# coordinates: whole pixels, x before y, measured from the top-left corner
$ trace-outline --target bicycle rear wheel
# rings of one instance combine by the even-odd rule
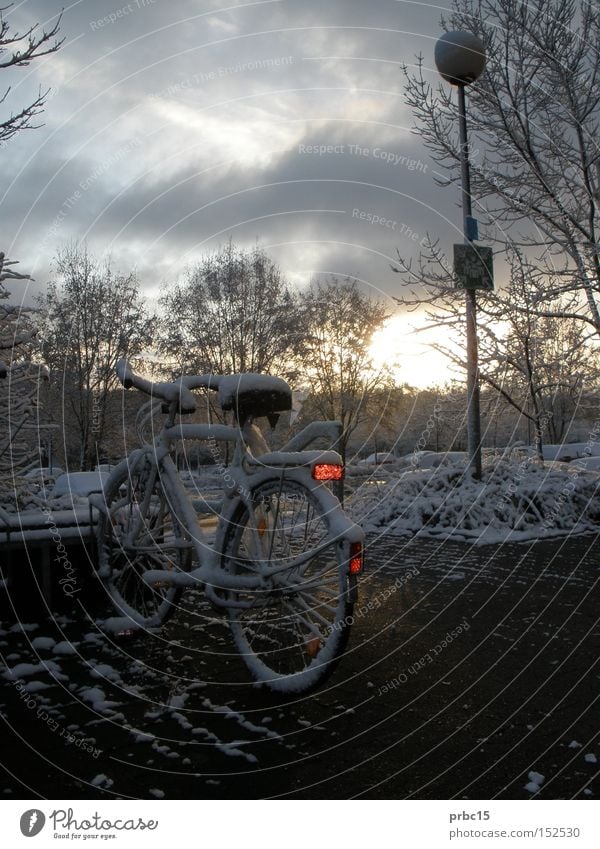
[[[297,481],[278,478],[264,482],[251,491],[251,508],[242,503],[230,522],[224,535],[220,565],[231,574],[250,575],[267,563],[273,568],[264,589],[228,592],[230,624],[236,645],[254,677],[276,691],[303,692],[318,686],[333,670],[347,643],[353,606],[349,600],[346,548],[343,540],[333,538],[330,518],[316,491]]]
[[[164,624],[175,610],[181,594],[181,589],[168,583],[147,585],[142,578],[148,570],[189,570],[192,558],[192,545],[179,520],[168,492],[161,479],[160,469],[151,454],[145,454],[131,464],[127,461],[117,468],[109,481],[105,495],[105,509],[102,513],[99,525],[99,569],[111,600],[119,614],[146,628],[157,628]]]

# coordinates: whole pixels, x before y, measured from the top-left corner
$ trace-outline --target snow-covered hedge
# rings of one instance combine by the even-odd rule
[[[366,480],[356,488],[347,505],[353,518],[368,532],[382,532],[386,530],[396,535],[407,536],[420,535],[463,539],[482,544],[514,540],[524,540],[600,530],[600,475],[571,464],[564,464],[564,468],[549,467],[528,458],[518,461],[501,458],[490,461],[485,465],[481,481],[474,480],[470,474],[459,467],[442,467],[432,470],[399,472],[396,476],[388,476],[385,483]]]

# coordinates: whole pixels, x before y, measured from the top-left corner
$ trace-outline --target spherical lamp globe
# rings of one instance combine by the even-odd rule
[[[441,76],[448,82],[454,85],[468,85],[474,82],[484,70],[486,58],[484,45],[478,37],[469,32],[463,31],[453,31],[444,34],[436,43],[434,57],[436,66]]]

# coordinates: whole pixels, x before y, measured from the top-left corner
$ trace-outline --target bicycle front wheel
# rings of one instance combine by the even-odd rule
[[[151,454],[145,454],[131,463],[125,461],[109,479],[105,497],[105,508],[102,512],[99,525],[99,565],[109,596],[119,615],[129,618],[136,625],[154,629],[165,623],[175,610],[182,590],[168,583],[148,585],[142,578],[148,570],[189,570],[192,558],[192,545],[184,530],[161,478],[161,471]]]
[[[347,566],[344,542],[333,537],[330,516],[315,491],[300,482],[283,478],[265,481],[253,489],[248,504],[241,503],[225,531],[221,555],[221,566],[231,574],[252,575],[267,565],[269,574],[261,590],[228,592],[230,623],[236,645],[254,677],[274,691],[304,692],[317,686],[329,675],[346,646],[353,606],[349,600]]]

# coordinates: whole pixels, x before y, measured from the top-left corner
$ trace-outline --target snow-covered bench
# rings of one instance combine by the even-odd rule
[[[19,605],[28,599],[27,604],[36,604],[36,585],[47,606],[51,605],[56,587],[60,585],[64,595],[68,595],[75,586],[72,575],[77,567],[95,559],[95,531],[99,512],[90,504],[67,509],[55,510],[28,510],[14,514],[8,514],[3,510],[0,516],[0,545],[2,553],[2,579],[0,586],[10,593],[12,603]],[[32,571],[40,576],[32,584]]]
[[[65,510],[52,511],[30,510],[15,514],[3,514],[0,518],[0,543],[4,546],[13,544],[20,545],[50,541],[57,535],[66,540],[76,539],[80,540],[87,539],[92,536],[97,522],[97,511],[92,506],[88,505]]]

